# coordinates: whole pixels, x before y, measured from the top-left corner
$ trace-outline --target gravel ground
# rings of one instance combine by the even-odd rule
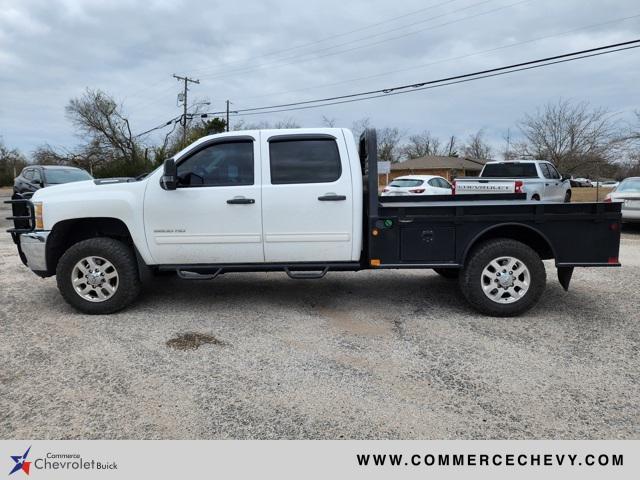
[[[640,356],[639,352],[640,228],[623,232],[622,269],[576,269],[570,293],[564,293],[548,263],[549,285],[537,309],[518,319],[481,318],[467,307],[454,284],[428,271],[396,271],[330,274],[322,281],[292,281],[283,274],[228,274],[213,282],[186,282],[168,278],[150,285],[135,306],[117,315],[89,317],[75,312],[60,298],[53,279],[39,279],[21,265],[8,235],[0,234],[0,439],[77,439],[341,438],[464,439],[503,438],[640,438]]]

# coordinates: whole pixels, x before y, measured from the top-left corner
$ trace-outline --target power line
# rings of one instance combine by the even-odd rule
[[[234,116],[247,116],[265,114],[269,114],[281,112],[310,109],[340,104],[350,103],[367,100],[409,93],[417,91],[431,89],[451,85],[469,82],[486,78],[495,77],[526,70],[534,69],[556,64],[565,63],[581,59],[598,56],[625,50],[640,48],[640,45],[617,49],[561,60],[506,71],[469,78],[433,85],[429,85],[409,90],[380,94],[327,103],[282,109],[278,110],[261,111],[245,113],[239,113]]]
[[[433,80],[350,94],[305,101],[235,110],[233,116],[241,116],[267,114],[324,107],[333,105],[349,103],[403,94],[417,91],[431,89],[456,84],[465,83],[486,78],[496,77],[512,73],[540,68],[547,66],[600,56],[616,52],[640,48],[640,39],[639,39],[587,49],[499,67]],[[178,119],[174,118],[166,123],[137,136],[143,135],[168,125]],[[199,114],[204,117],[211,115],[222,115],[227,111],[218,111]]]
[[[247,108],[236,110],[240,113],[270,109],[311,104],[315,103],[338,100],[383,93],[387,95],[390,93],[400,90],[415,89],[423,86],[487,74],[550,61],[621,47],[630,45],[640,43],[640,39],[630,41],[607,45],[579,51],[509,65],[465,74],[409,84],[350,94],[304,101],[287,103],[268,106]]]
[[[440,24],[423,28],[374,42],[320,55],[315,55],[324,51],[348,45],[359,41],[389,33],[393,31],[407,29],[405,28],[429,21],[449,14],[456,13],[487,3],[494,0],[485,0],[459,9],[408,25],[393,29],[389,31],[372,35],[316,51],[281,59],[272,63],[268,63],[217,74],[204,74],[200,76],[214,79],[227,77],[258,70],[262,70],[266,68],[276,68],[290,65],[298,63],[304,63],[322,58],[338,55],[378,45],[408,37],[422,32],[439,28],[513,7],[517,5],[529,2],[533,0],[523,0],[513,3],[445,22]],[[293,60],[280,63],[283,60]]]
[[[423,64],[415,65],[414,66],[376,74],[353,78],[346,80],[291,90],[276,92],[248,97],[245,97],[240,100],[245,100],[268,97],[323,88],[350,83],[362,80],[367,80],[392,75],[402,72],[415,70],[455,60],[458,60],[523,45],[537,42],[543,40],[563,36],[583,30],[591,29],[640,17],[640,13],[629,16],[615,19],[600,23],[587,25],[558,33],[507,44],[500,46],[453,57],[446,58]]]
[[[205,74],[200,76],[214,79],[231,76],[238,74],[271,67],[280,67],[297,63],[295,61],[282,63],[277,63],[279,61],[300,58],[324,51],[336,48],[399,30],[403,30],[409,27],[422,23],[447,15],[460,12],[492,1],[494,0],[484,0],[443,14],[379,33],[364,37],[341,44],[331,46],[315,52],[309,52],[292,57],[286,57],[279,59],[274,63],[268,63],[220,74]],[[498,7],[493,9],[446,22],[393,37],[376,42],[362,45],[347,49],[301,60],[303,63],[317,59],[341,54],[381,44],[420,33],[427,30],[432,30],[463,21],[485,15],[521,4],[529,2],[534,0],[520,0],[518,2]],[[412,15],[414,13],[438,7],[456,0],[452,0],[428,7],[394,18],[397,19]],[[344,33],[344,35],[369,28],[370,27],[363,27],[350,32]],[[153,100],[143,103],[145,105],[153,101]],[[382,24],[387,22],[380,22],[374,25]],[[343,34],[339,34],[335,36],[342,36]],[[163,91],[168,90],[165,87]]]
[[[291,51],[302,49],[334,39],[346,36],[373,28],[387,23],[391,23],[400,19],[416,15],[428,10],[434,9],[447,4],[453,3],[460,0],[449,0],[431,5],[404,14],[371,24],[345,32],[333,35],[317,40],[280,50],[268,52],[257,57],[253,57],[240,61],[221,64],[216,68],[221,68],[249,63],[254,60],[274,56]],[[193,72],[205,72],[210,70],[197,69]]]

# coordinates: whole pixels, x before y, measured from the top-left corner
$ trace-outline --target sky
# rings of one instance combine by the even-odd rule
[[[190,85],[189,105],[209,101],[211,111],[223,110],[228,98],[233,110],[321,98],[414,83],[640,38],[640,5],[637,0],[399,0],[395,2],[376,0],[330,0],[301,2],[292,0],[199,1],[161,0],[0,0],[0,136],[6,145],[29,154],[41,144],[70,149],[82,142],[65,115],[65,105],[87,88],[104,90],[122,104],[135,132],[144,131],[182,113],[176,98],[182,86],[171,74],[186,75],[201,82]],[[427,130],[441,137],[453,135],[463,139],[481,128],[496,151],[501,149],[508,130],[513,141],[518,140],[517,122],[545,104],[563,99],[589,102],[595,107],[606,107],[623,122],[640,108],[640,48],[540,69],[402,95],[307,110],[232,117],[232,126],[241,120],[249,124],[292,120],[304,127],[323,126],[326,118],[339,127],[351,127],[354,122],[367,117],[374,127],[397,127],[407,136]],[[162,131],[144,138],[151,145]]]

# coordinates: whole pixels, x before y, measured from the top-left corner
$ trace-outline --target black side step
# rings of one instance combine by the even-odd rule
[[[284,270],[288,276],[292,279],[300,280],[307,279],[319,279],[324,277],[329,270],[329,266],[325,266],[323,269],[317,272],[305,271],[291,271],[289,267],[284,267]]]
[[[218,268],[218,270],[210,274],[206,274],[179,269],[176,269],[176,273],[181,279],[188,280],[213,280],[222,272],[222,268]]]

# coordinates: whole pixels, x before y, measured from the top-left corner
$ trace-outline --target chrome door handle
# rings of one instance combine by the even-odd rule
[[[329,193],[318,197],[319,202],[320,201],[342,201],[346,200],[346,196],[344,195],[338,195],[334,193]]]
[[[249,198],[239,197],[235,197],[231,199],[228,199],[226,202],[229,204],[254,204],[256,200]]]

